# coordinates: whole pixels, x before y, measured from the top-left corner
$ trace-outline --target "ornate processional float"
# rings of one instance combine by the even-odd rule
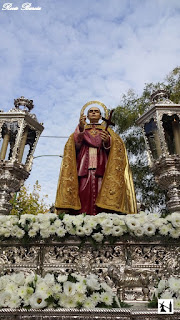
[[[29,175],[32,164],[33,154],[39,137],[43,129],[42,125],[38,123],[36,117],[30,114],[33,105],[33,101],[22,98],[15,100],[15,108],[6,113],[0,113],[0,119],[2,140],[1,153],[1,169],[0,174],[2,178],[0,186],[1,196],[0,201],[1,205],[0,230],[1,239],[0,254],[0,272],[3,278],[0,277],[0,319],[6,320],[19,319],[29,319],[40,320],[44,318],[52,320],[89,319],[110,319],[131,320],[138,319],[157,320],[163,318],[157,311],[147,308],[150,299],[159,280],[166,281],[171,276],[179,282],[180,268],[180,231],[180,221],[177,215],[180,207],[179,203],[178,182],[180,172],[179,163],[179,106],[165,100],[156,103],[137,121],[143,128],[147,145],[150,163],[160,185],[168,189],[169,197],[168,206],[172,214],[166,219],[156,214],[148,214],[144,213],[121,215],[101,212],[94,216],[61,214],[59,215],[52,213],[33,215],[10,216],[8,200],[11,193],[17,191]],[[180,312],[176,309],[175,313],[166,319],[179,319]],[[116,295],[119,300],[119,308],[113,308],[113,300]],[[122,167],[118,165],[114,167],[118,176],[122,177],[121,171]],[[93,135],[97,133],[99,127],[92,123]],[[115,194],[109,187],[109,196],[112,201]],[[124,151],[122,142],[118,139],[122,152]],[[93,114],[98,113],[97,109],[91,110]],[[25,110],[20,110],[18,106],[24,106]],[[70,183],[68,192],[73,191]],[[170,192],[173,187],[175,196]],[[127,186],[131,187],[131,178]],[[167,180],[172,187],[168,188]],[[86,285],[82,286],[82,278]]]

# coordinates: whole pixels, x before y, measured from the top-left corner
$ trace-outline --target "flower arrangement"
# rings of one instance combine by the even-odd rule
[[[168,280],[163,279],[159,281],[157,288],[154,288],[154,293],[152,301],[150,301],[149,306],[152,307],[157,307],[158,303],[158,299],[173,299],[175,308],[180,308],[180,278],[175,277],[171,276]]]
[[[36,215],[28,214],[21,215],[20,217],[12,215],[6,216],[0,216],[0,237],[5,238],[11,237],[20,239],[24,237],[34,238],[38,236],[44,239],[55,236],[59,238],[63,238],[69,235],[75,235],[81,237],[90,237],[93,241],[97,243],[109,238],[113,239],[128,234],[137,237],[141,237],[146,236],[150,237],[159,234],[162,236],[168,236],[174,238],[180,238],[180,215],[177,211],[164,218],[159,214],[148,214],[142,211],[140,214],[134,215],[121,215],[108,213],[100,213],[95,216],[90,216],[83,214],[75,216],[67,214],[61,215],[57,215],[53,213],[39,214]]]
[[[36,309],[53,308],[83,308],[92,309],[96,307],[109,308],[115,308],[120,307],[119,301],[110,287],[105,282],[101,282],[98,276],[94,274],[91,274],[85,277],[74,273],[70,275],[46,274],[44,278],[33,273],[26,275],[23,272],[0,276],[0,308],[32,308]]]

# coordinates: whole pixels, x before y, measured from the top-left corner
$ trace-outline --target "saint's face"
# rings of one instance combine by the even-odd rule
[[[100,109],[96,107],[93,107],[89,109],[88,112],[88,118],[91,124],[92,123],[98,123],[99,119],[101,118],[101,114]]]

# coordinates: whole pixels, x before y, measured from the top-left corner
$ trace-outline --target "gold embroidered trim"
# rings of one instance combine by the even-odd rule
[[[74,134],[72,134],[68,140],[65,146],[64,153],[63,161],[62,162],[61,167],[58,184],[56,198],[55,207],[58,208],[70,208],[75,210],[79,210],[81,207],[81,205],[78,192],[78,179],[76,161],[76,155],[74,139]]]
[[[109,155],[105,174],[103,178],[101,189],[99,193],[96,201],[96,205],[102,208],[119,212],[128,213],[137,213],[136,201],[133,183],[132,176],[128,161],[126,150],[123,142],[120,137],[116,134],[110,129],[108,129],[112,139],[111,147]]]

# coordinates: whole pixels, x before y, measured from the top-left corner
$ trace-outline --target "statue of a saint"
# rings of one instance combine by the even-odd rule
[[[91,215],[95,215],[100,212],[135,213],[137,212],[136,201],[131,171],[129,165],[126,150],[123,142],[119,136],[110,128],[106,129],[104,123],[98,124],[101,117],[101,112],[99,108],[95,106],[88,109],[87,117],[90,123],[86,124],[86,117],[82,111],[78,126],[68,140],[65,146],[64,153],[58,184],[55,206],[58,211],[63,209],[73,214],[85,213]],[[95,101],[97,103],[106,108],[102,103]],[[92,103],[88,102],[84,107]]]

